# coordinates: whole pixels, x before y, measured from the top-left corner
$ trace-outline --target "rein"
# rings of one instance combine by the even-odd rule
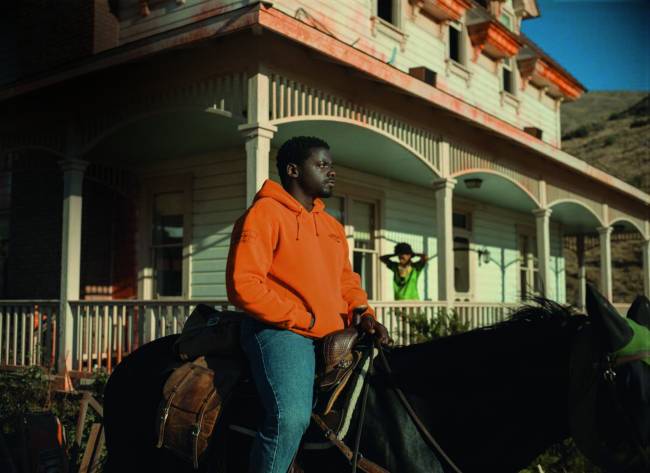
[[[643,447],[631,420],[629,416],[624,409],[620,401],[617,393],[615,384],[616,374],[614,368],[620,366],[625,363],[639,360],[644,358],[643,354],[648,352],[643,352],[640,355],[624,357],[615,360],[611,353],[605,356],[604,368],[602,374],[611,397],[613,400],[619,415],[623,419],[630,434],[628,436],[632,441],[644,463],[646,467],[650,467],[650,460]]]
[[[393,389],[415,425],[416,425],[422,435],[431,448],[435,450],[451,468],[455,473],[462,473],[458,466],[457,466],[445,452],[417,415],[404,394],[394,383],[391,383]],[[378,350],[382,364],[388,375],[392,377],[392,371],[386,357],[382,346],[378,343]]]

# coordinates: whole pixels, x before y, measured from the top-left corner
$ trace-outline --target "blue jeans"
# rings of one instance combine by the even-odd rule
[[[265,411],[265,416],[254,441],[250,457],[249,473],[286,473],[299,446],[301,439],[309,424],[312,409],[315,366],[314,341],[290,331],[271,327],[249,317],[244,320],[241,327],[241,343],[250,364],[253,379]]]

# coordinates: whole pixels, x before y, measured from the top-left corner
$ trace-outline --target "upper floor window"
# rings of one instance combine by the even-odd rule
[[[502,90],[509,93],[514,95],[515,91],[514,80],[513,65],[512,67],[513,61],[509,58],[504,58],[502,65]]]
[[[398,12],[397,10],[399,2],[398,0],[376,0],[376,15],[383,20],[398,27]]]
[[[514,31],[514,20],[511,14],[504,12],[503,11],[499,17],[499,21],[507,28],[512,31]]]
[[[455,22],[450,22],[448,29],[449,40],[448,43],[448,52],[449,58],[458,63],[463,64],[465,61],[464,55],[462,27],[462,24]]]

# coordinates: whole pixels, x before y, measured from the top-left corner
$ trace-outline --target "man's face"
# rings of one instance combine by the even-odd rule
[[[405,265],[409,263],[411,259],[412,255],[410,254],[399,254],[398,256],[399,262],[400,264]]]
[[[299,168],[299,174],[298,181],[304,192],[313,197],[324,198],[330,197],[335,184],[336,174],[333,167],[333,162],[329,150],[322,148],[312,148],[310,156],[305,160]]]

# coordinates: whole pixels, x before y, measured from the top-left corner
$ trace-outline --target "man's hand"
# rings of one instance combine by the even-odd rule
[[[392,345],[393,341],[390,337],[385,326],[377,321],[372,315],[363,312],[367,311],[367,307],[359,307],[354,310],[355,313],[354,324],[362,334],[365,333],[377,339],[381,344],[388,345]]]

